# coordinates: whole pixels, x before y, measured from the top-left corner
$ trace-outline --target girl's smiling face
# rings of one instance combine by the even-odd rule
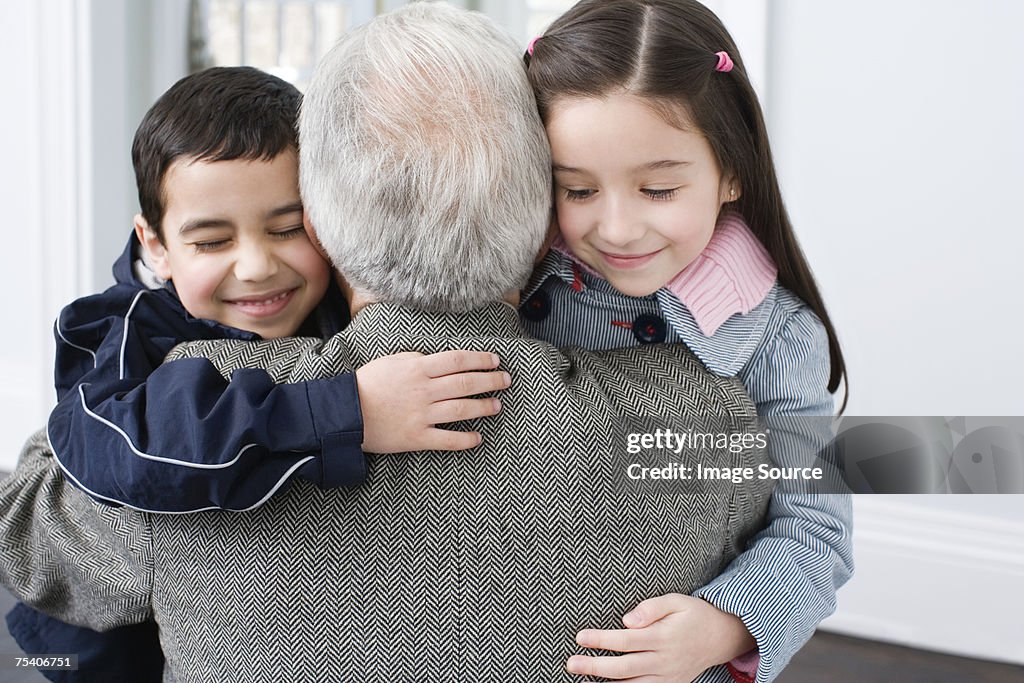
[[[672,126],[645,100],[623,93],[600,97],[565,98],[554,101],[546,127],[552,150],[557,219],[562,236],[575,255],[607,279],[618,290],[630,296],[647,296],[664,286],[702,252],[710,240],[722,205],[739,197],[741,191],[734,179],[723,175],[711,147],[703,135],[682,117],[683,128]]]

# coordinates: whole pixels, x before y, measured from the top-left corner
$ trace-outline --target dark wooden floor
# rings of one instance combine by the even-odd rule
[[[826,633],[818,632],[794,658],[778,679],[778,683],[1024,683],[1024,667],[951,656]]]
[[[793,660],[790,665],[778,679],[778,683],[1024,683],[1024,667],[1014,666],[948,656],[825,633],[818,633]],[[37,671],[22,671],[0,670],[0,683],[48,683]],[[0,653],[20,653],[3,624],[0,634]],[[13,598],[4,590],[0,589],[0,615],[4,615],[14,604]]]

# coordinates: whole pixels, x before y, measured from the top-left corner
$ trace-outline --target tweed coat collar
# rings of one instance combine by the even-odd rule
[[[400,332],[414,330],[417,336],[456,339],[469,336],[477,337],[486,336],[511,338],[525,336],[520,324],[517,309],[504,302],[495,302],[464,313],[442,312],[432,312],[409,308],[386,302],[378,302],[367,305],[356,314],[345,333],[354,335],[377,333],[389,330]]]

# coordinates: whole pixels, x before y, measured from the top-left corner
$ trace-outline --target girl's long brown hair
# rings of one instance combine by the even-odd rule
[[[802,299],[817,315],[827,331],[830,356],[829,392],[835,393],[847,374],[837,335],[808,264],[797,241],[781,195],[763,114],[734,42],[716,15],[695,0],[583,0],[555,21],[534,44],[526,61],[542,118],[547,124],[553,102],[564,97],[598,97],[621,91],[646,99],[672,126],[688,120],[706,137],[724,174],[735,176],[742,191],[740,198],[729,206],[738,211],[777,264],[779,282]],[[716,72],[719,51],[726,51],[735,63],[731,72]],[[840,412],[847,406],[845,395]]]

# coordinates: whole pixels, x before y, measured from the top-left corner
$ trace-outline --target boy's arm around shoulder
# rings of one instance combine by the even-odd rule
[[[147,519],[138,513],[99,506],[67,484],[46,443],[45,435],[39,431],[24,446],[16,471],[0,482],[0,580],[22,602],[70,623],[100,630],[141,622],[151,618],[150,601],[152,589],[152,538]]]
[[[301,469],[302,475],[325,487],[360,483],[365,476],[364,456],[360,447],[362,425],[354,379],[349,374],[304,385],[276,385],[263,369],[236,373],[230,382],[209,362],[198,358],[184,363],[159,364],[174,345],[198,335],[214,333],[216,329],[167,309],[158,292],[121,292],[116,301],[105,300],[103,306],[68,307],[57,322],[58,386],[70,386],[49,418],[48,433],[55,453],[72,482],[99,500],[154,512],[186,512],[217,508],[241,510],[261,504]],[[80,367],[85,373],[71,381],[63,376]],[[278,345],[279,340],[253,346]]]
[[[837,591],[853,573],[852,536],[852,508],[849,494],[780,493],[777,488],[770,501],[765,528],[749,542],[747,548],[723,573],[693,594],[740,618],[756,641],[760,658],[756,668],[756,683],[774,680],[796,651],[805,644],[820,621],[834,612]],[[771,423],[790,422],[797,427],[774,435],[769,441],[769,452],[773,460],[782,464],[789,458],[817,452],[833,438],[827,417],[833,414],[833,400],[826,387],[829,370],[827,337],[821,322],[805,305],[792,312],[760,352],[753,357],[742,377],[760,416]]]

